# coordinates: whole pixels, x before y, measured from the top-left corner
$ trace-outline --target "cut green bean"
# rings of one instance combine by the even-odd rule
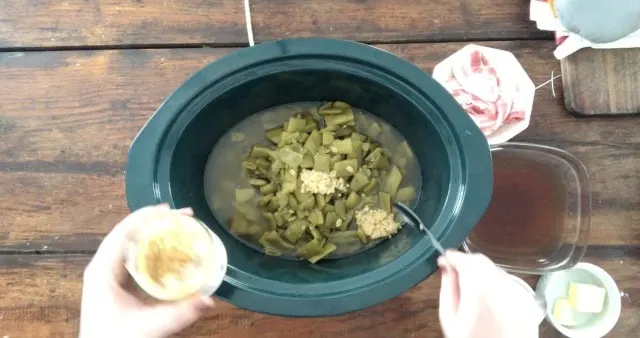
[[[266,131],[265,136],[269,141],[276,145],[280,143],[283,130],[283,128],[281,127],[275,127],[277,128],[273,128]]]
[[[284,233],[284,237],[292,244],[296,244],[302,236],[308,227],[308,223],[302,220],[297,220],[299,221],[292,222],[287,228]]]
[[[313,165],[314,170],[315,170],[327,173],[330,171],[330,155],[326,154],[318,154],[314,155],[314,167]]]
[[[392,213],[392,206],[391,197],[388,193],[384,192],[379,192],[378,198],[379,200],[380,208],[388,213]]]
[[[245,203],[249,201],[255,196],[255,192],[253,188],[236,188],[235,191],[235,195],[236,203],[240,204]]]
[[[324,116],[325,122],[325,124],[330,126],[333,125],[344,125],[354,121],[354,115],[352,111],[350,110],[345,110],[343,114],[333,115],[326,115]]]
[[[306,120],[300,117],[291,117],[288,122],[287,125],[286,131],[290,133],[299,132],[304,132],[306,128],[307,122]]]
[[[336,214],[339,216],[343,219],[347,218],[346,217],[346,204],[344,199],[338,199],[334,201],[334,206]]]
[[[276,187],[273,183],[269,183],[265,185],[260,187],[259,189],[261,193],[261,194],[265,195],[275,193],[276,191]]]
[[[395,196],[401,183],[403,178],[402,174],[399,169],[394,165],[387,175],[386,179],[383,186],[382,190],[392,196]]]
[[[271,247],[283,251],[289,249],[296,249],[293,245],[284,240],[276,231],[271,231],[266,233],[260,238],[259,242],[265,247]]]
[[[337,249],[336,245],[330,242],[326,242],[321,252],[309,258],[306,259],[313,264],[325,257]]]
[[[335,162],[332,169],[336,172],[336,176],[343,178],[354,176],[353,175],[357,172],[359,168],[357,160],[353,159],[348,159],[346,160]]]
[[[335,153],[346,155],[351,155],[354,153],[354,149],[353,144],[351,139],[350,138],[348,139],[341,140],[339,139],[335,139],[331,144],[330,148],[334,154]]]
[[[350,183],[350,188],[352,191],[359,192],[366,186],[369,182],[370,181],[365,172],[362,168],[356,172]]]
[[[324,131],[321,133],[322,139],[322,145],[328,146],[329,145],[334,141],[334,132],[328,131]]]
[[[351,191],[349,194],[345,203],[346,208],[348,209],[352,209],[359,205],[361,199],[359,195],[354,191]]]
[[[396,194],[395,198],[398,202],[407,203],[408,203],[415,199],[417,195],[415,190],[414,188],[410,186],[405,186],[407,187],[400,188]]]

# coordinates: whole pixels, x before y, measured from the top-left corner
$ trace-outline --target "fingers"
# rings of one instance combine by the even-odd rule
[[[175,303],[156,305],[144,310],[140,315],[141,323],[149,323],[148,332],[152,333],[151,336],[158,337],[165,337],[170,336],[181,331],[192,324],[197,320],[215,307],[215,304],[212,298],[204,296],[199,296]]]

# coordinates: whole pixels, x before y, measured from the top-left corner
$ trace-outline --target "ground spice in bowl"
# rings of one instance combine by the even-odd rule
[[[136,282],[145,292],[156,299],[168,301],[181,299],[197,293],[210,295],[220,285],[226,271],[227,257],[221,241],[201,223],[197,219],[180,214],[174,211],[170,211],[161,216],[150,220],[134,235],[128,249],[125,265]]]

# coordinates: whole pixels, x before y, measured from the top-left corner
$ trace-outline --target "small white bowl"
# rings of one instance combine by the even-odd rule
[[[545,299],[547,304],[547,321],[562,334],[571,338],[599,338],[604,336],[612,330],[618,321],[621,311],[621,301],[620,292],[613,278],[604,269],[589,263],[582,262],[569,269],[548,274],[541,277],[537,284],[536,293]],[[606,296],[603,311],[595,314],[574,312],[576,326],[562,326],[554,320],[552,314],[555,299],[559,297],[566,297],[568,288],[569,282],[575,282],[595,285],[606,289]]]
[[[175,301],[194,294],[195,293],[205,296],[212,296],[222,283],[226,274],[228,259],[226,249],[220,238],[214,233],[201,221],[192,217],[178,214],[173,210],[168,210],[164,217],[154,220],[149,220],[150,224],[146,224],[152,229],[162,225],[152,222],[165,222],[172,227],[177,220],[181,221],[178,226],[188,227],[191,232],[195,230],[203,234],[208,234],[208,238],[199,238],[204,240],[193,244],[202,249],[202,251],[211,255],[206,260],[206,265],[204,279],[198,282],[199,286],[195,284],[190,285],[178,293],[166,291],[143,273],[137,270],[136,259],[139,252],[137,241],[142,240],[133,235],[130,239],[126,249],[125,258],[125,267],[136,282],[147,294],[159,300],[166,301]],[[196,289],[190,290],[193,286]],[[169,216],[174,219],[171,221]]]

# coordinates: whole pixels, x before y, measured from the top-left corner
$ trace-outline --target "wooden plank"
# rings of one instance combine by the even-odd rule
[[[438,316],[439,277],[437,274],[406,293],[392,300],[364,310],[337,317],[309,319],[289,319],[249,312],[219,301],[217,309],[208,316],[183,333],[182,337],[232,337],[236,338],[263,337],[275,338],[296,337],[441,337]],[[76,337],[77,333],[83,269],[89,257],[80,255],[13,255],[0,257],[0,334],[11,337]],[[608,337],[631,337],[636,335],[640,328],[640,289],[636,279],[640,272],[640,253],[637,248],[624,251],[600,251],[585,260],[598,265],[612,274],[622,292],[622,315],[615,329]],[[561,337],[549,325],[543,324],[540,337]],[[536,278],[527,278],[533,286]]]
[[[257,42],[287,37],[308,36],[324,36],[370,42],[411,41],[417,42],[436,41],[531,39],[553,39],[549,32],[538,31],[534,22],[529,21],[529,2],[504,0],[407,0],[399,2],[384,0],[337,0],[320,2],[316,1],[281,0],[251,0],[252,18]]]
[[[83,0],[45,1],[5,0],[0,3],[0,48],[41,47],[66,47],[165,44],[227,44],[248,43],[242,0],[207,1],[203,0],[99,0],[87,1]],[[399,3],[383,0],[366,0],[301,1],[295,0],[251,0],[255,38],[259,41],[298,36],[326,36],[373,42],[390,41],[456,41],[463,40],[552,38],[548,32],[539,31],[528,18],[527,2],[503,0],[449,1],[409,0]]]
[[[603,50],[586,48],[575,53],[566,58],[561,60],[564,92],[564,100],[566,108],[577,115],[593,116],[598,115],[613,115],[640,114],[640,98],[638,94],[640,90],[640,49],[636,48],[630,49],[619,49]]]
[[[196,0],[94,0],[90,1],[82,0],[2,0],[0,4],[0,48],[21,47],[97,46],[155,44],[215,44],[246,43],[247,39],[242,0],[220,0],[216,1]]]
[[[101,238],[126,212],[123,182],[124,165],[130,141],[163,99],[191,73],[207,63],[231,51],[227,49],[187,49],[183,50],[143,50],[10,53],[0,54],[0,144],[0,213],[6,216],[0,218],[0,251],[29,251],[94,250]],[[640,243],[640,197],[638,193],[640,178],[636,173],[640,163],[640,120],[628,118],[610,119],[576,119],[563,109],[560,96],[554,99],[546,86],[537,93],[531,127],[518,139],[558,146],[567,149],[581,158],[590,172],[593,195],[591,244],[633,245]],[[486,44],[514,51],[537,84],[548,80],[551,70],[558,70],[558,63],[550,57],[554,42],[499,42]],[[459,43],[439,44],[380,45],[412,62],[429,72],[435,64],[463,45]]]

